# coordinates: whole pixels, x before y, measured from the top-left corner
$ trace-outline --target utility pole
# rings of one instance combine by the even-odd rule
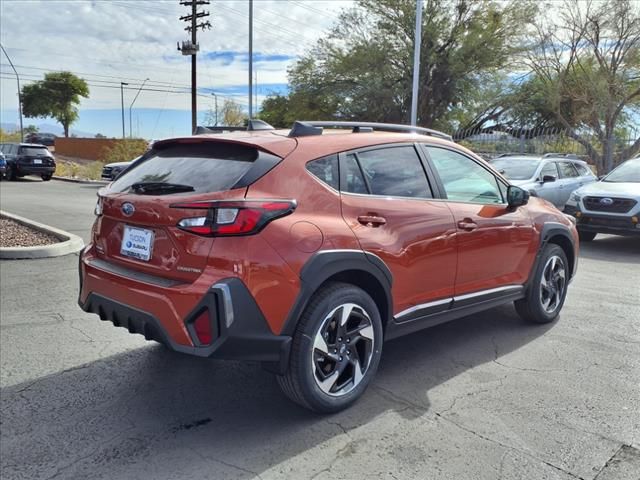
[[[218,124],[218,101],[216,93],[212,92],[210,94],[214,96],[215,106],[215,125],[213,126],[217,126]]]
[[[130,105],[129,110],[129,127],[130,125],[129,137],[131,138],[133,137],[132,128],[132,108],[144,86],[149,79],[150,78],[146,78],[141,85],[138,90],[133,100]]]
[[[249,0],[249,65],[248,80],[249,78],[248,93],[249,107],[248,116],[249,120],[251,120],[253,115],[253,110],[252,106],[253,102],[253,88],[252,84],[253,80],[253,17],[253,0]]]
[[[120,82],[121,90],[121,101],[122,121],[122,137],[124,140],[126,136],[125,127],[125,118],[124,101],[123,88],[125,85],[129,85],[130,84],[124,82]]]
[[[9,62],[9,63],[13,70],[15,74],[17,82],[18,93],[18,97],[19,105],[18,103],[19,120],[20,128],[21,142],[24,141],[23,128],[22,108],[21,103],[21,92],[19,76],[13,64],[11,59],[2,45],[0,43],[0,47],[4,53]]]
[[[204,18],[210,16],[209,12],[199,11],[197,9],[199,5],[207,5],[211,3],[207,0],[196,0],[186,1],[182,0],[179,5],[191,6],[191,15],[180,16],[179,20],[190,23],[184,30],[191,33],[191,41],[182,41],[182,45],[178,44],[178,49],[184,56],[191,55],[191,97],[192,119],[192,133],[195,132],[197,125],[197,93],[196,56],[200,46],[197,42],[197,29],[210,29],[212,24],[208,21],[198,23],[198,19]]]
[[[418,93],[419,81],[420,65],[421,35],[422,18],[423,0],[416,0],[416,19],[414,39],[414,54],[413,77],[412,99],[411,110],[411,125],[416,126],[417,122]]]

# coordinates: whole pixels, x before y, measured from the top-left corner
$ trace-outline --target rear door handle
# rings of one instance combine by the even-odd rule
[[[476,223],[469,219],[466,219],[461,221],[457,224],[458,226],[461,230],[470,231],[474,230],[479,227]]]
[[[372,215],[362,215],[357,217],[358,222],[366,226],[375,227],[386,224],[386,219],[383,217]]]

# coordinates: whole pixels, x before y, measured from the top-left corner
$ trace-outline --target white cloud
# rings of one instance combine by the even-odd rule
[[[119,81],[128,81],[133,88],[146,78],[150,78],[146,88],[165,89],[171,84],[175,90],[190,86],[190,58],[181,56],[176,49],[176,42],[187,39],[186,24],[177,18],[190,12],[176,0],[1,0],[0,38],[25,82],[41,78],[46,70],[68,70],[79,73],[91,82],[91,98],[82,102],[81,108],[102,109],[120,108]],[[342,8],[352,6],[352,1],[301,1],[255,0],[254,5],[254,52],[289,57],[255,63],[259,84],[286,83],[286,70],[292,61],[327,31]],[[209,11],[213,29],[198,33],[201,52],[246,52],[248,48],[248,1],[214,1],[200,9]],[[198,85],[219,89],[247,84],[247,63],[239,56],[231,61],[206,60],[202,54],[198,66]],[[144,91],[136,103],[137,107],[190,109],[189,95]],[[4,111],[16,109],[16,84],[12,72],[3,56],[0,83],[0,108]],[[136,92],[128,91],[127,99],[133,98]]]

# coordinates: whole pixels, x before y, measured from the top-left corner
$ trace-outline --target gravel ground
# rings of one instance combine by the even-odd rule
[[[51,235],[30,228],[7,218],[0,217],[0,247],[5,248],[22,247],[26,247],[55,244],[59,242],[59,239]]]

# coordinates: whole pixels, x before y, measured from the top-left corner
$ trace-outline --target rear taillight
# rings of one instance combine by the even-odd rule
[[[178,222],[178,228],[191,233],[206,236],[227,236],[250,235],[257,233],[261,230],[271,221],[288,215],[296,209],[296,200],[240,200],[238,201],[209,201],[174,204],[170,207],[183,209],[204,210],[203,215],[184,218]]]

